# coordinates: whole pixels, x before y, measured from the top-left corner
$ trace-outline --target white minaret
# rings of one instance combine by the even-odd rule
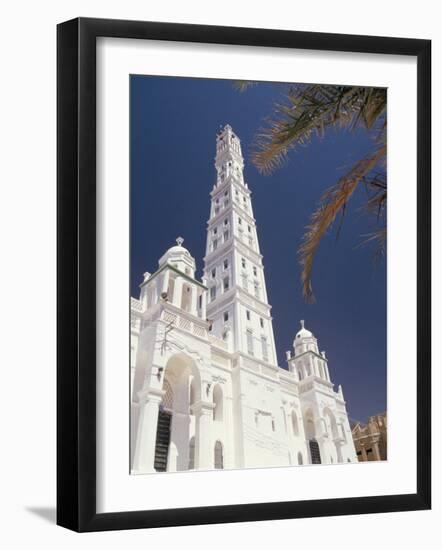
[[[304,320],[300,320],[301,328],[296,335],[293,343],[294,355],[288,354],[288,362],[290,372],[294,373],[298,380],[302,381],[308,378],[313,377],[332,386],[329,372],[327,359],[324,351],[319,352],[317,340],[310,330],[306,330]]]
[[[260,252],[255,220],[253,214],[250,191],[243,175],[244,162],[239,138],[235,134],[229,124],[217,134],[215,164],[217,175],[217,180],[211,192],[211,207],[207,233],[207,241],[204,272],[204,282],[208,288],[207,318],[212,322],[212,334],[228,342],[229,350],[233,353],[238,352],[275,366],[277,362],[272,324],[271,307],[268,303],[262,258]]]

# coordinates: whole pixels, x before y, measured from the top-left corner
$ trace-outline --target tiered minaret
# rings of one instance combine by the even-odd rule
[[[287,358],[290,372],[294,373],[296,378],[301,381],[314,377],[329,386],[333,387],[330,377],[327,359],[324,351],[319,352],[318,343],[313,333],[305,328],[304,320],[300,320],[301,328],[296,335],[293,344],[294,353],[287,352]]]
[[[208,288],[207,318],[212,321],[212,334],[228,342],[229,350],[234,353],[239,352],[273,365],[277,365],[271,314],[271,307],[268,303],[264,272],[251,200],[251,193],[243,176],[244,160],[242,155],[240,141],[230,126],[226,125],[217,136],[215,165],[218,178],[211,193],[211,207],[208,227],[204,274],[204,281]]]

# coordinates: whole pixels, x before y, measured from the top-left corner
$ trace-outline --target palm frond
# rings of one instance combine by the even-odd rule
[[[378,223],[381,218],[385,217],[386,212],[387,194],[387,184],[386,173],[384,172],[377,172],[363,178],[363,182],[367,191],[367,199],[362,208],[368,213],[376,216]]]
[[[240,92],[243,92],[252,87],[256,86],[258,83],[254,81],[237,80],[233,82],[233,85],[234,89]]]
[[[315,135],[323,135],[326,128],[332,126],[348,126],[352,128],[361,125],[367,128],[373,128],[381,118],[386,108],[386,90],[381,88],[369,88],[350,86],[312,85],[293,85],[290,90],[285,103],[276,105],[274,115],[266,121],[266,127],[260,130],[255,141],[252,160],[257,168],[263,173],[270,173],[284,162],[290,149],[307,143]]]
[[[368,244],[375,243],[375,248],[373,256],[373,260],[375,264],[378,264],[385,255],[386,251],[387,231],[386,225],[373,232],[366,235],[363,235],[364,239],[359,243],[358,247],[364,246]]]
[[[322,238],[334,222],[339,213],[345,213],[346,206],[358,185],[383,159],[386,153],[386,146],[379,148],[370,156],[358,161],[347,174],[341,177],[339,181],[325,192],[316,211],[312,214],[310,223],[307,227],[302,243],[299,249],[300,263],[302,267],[301,279],[304,297],[310,302],[315,300],[312,285],[312,276],[313,262]]]

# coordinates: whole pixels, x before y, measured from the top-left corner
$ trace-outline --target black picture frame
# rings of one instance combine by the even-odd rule
[[[57,63],[57,161],[58,198],[57,285],[57,524],[79,532],[90,531],[266,520],[430,509],[431,504],[431,326],[430,293],[431,261],[430,257],[431,193],[430,170],[431,156],[431,44],[429,40],[333,34],[150,22],[80,18],[58,24],[57,33],[58,58]],[[417,493],[367,497],[267,503],[96,514],[96,240],[96,48],[97,37],[109,37],[202,43],[293,48],[330,51],[404,55],[417,57],[417,356]]]

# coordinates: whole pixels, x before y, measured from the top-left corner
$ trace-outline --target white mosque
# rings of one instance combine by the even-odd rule
[[[195,261],[181,239],[161,257],[156,272],[144,274],[139,299],[131,298],[131,472],[136,475],[153,472],[221,469],[357,462],[341,385],[334,391],[325,352],[320,352],[316,337],[302,324],[293,341],[293,350],[286,352],[288,370],[278,366],[272,324],[271,307],[268,302],[263,266],[249,188],[243,177],[244,162],[240,142],[230,126],[226,125],[216,138],[216,183],[210,194],[211,204],[203,278],[197,280]]]

